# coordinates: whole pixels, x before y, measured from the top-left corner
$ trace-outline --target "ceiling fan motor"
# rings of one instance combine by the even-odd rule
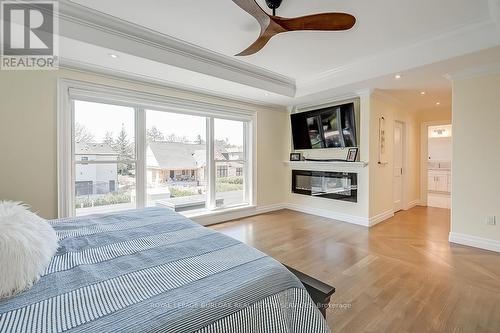
[[[266,0],[266,3],[269,8],[273,10],[273,16],[277,15],[276,14],[276,9],[279,8],[282,2],[282,0]]]

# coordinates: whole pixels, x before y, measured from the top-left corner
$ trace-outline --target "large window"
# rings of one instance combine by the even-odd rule
[[[187,106],[177,110],[169,104],[170,100],[158,101],[156,95],[151,102],[144,93],[137,98],[123,93],[107,95],[98,90],[94,99],[92,90],[83,92],[66,88],[67,95],[59,114],[60,120],[59,150],[62,154],[60,163],[60,217],[103,213],[149,206],[159,206],[186,213],[200,213],[223,208],[253,204],[251,145],[253,115],[249,112],[213,111],[213,105],[206,111],[200,110],[200,104],[194,104],[192,112]]]
[[[206,117],[196,116],[160,111],[146,110],[146,132],[147,146],[146,161],[147,183],[147,205],[168,207],[177,211],[185,211],[202,210],[206,208],[207,196],[207,167],[206,158],[207,154],[206,143]]]
[[[232,206],[246,203],[245,190],[246,181],[245,180],[245,172],[247,161],[245,145],[245,122],[221,119],[214,119],[214,125],[215,151],[214,158],[216,166],[216,177],[215,181],[216,187],[216,207],[223,207]]]
[[[136,173],[135,142],[135,113],[134,108],[81,101],[74,101],[74,133],[73,137],[74,165],[74,185],[75,191],[74,206],[76,215],[84,215],[92,213],[108,212],[118,210],[136,208]]]

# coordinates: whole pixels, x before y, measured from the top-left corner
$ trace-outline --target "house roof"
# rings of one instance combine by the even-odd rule
[[[151,142],[149,145],[147,160],[147,167],[154,167],[169,170],[180,170],[197,169],[206,165],[206,145],[204,144],[181,143],[177,142],[162,142]],[[216,146],[215,149],[215,158],[219,160],[225,160],[228,159],[224,157],[225,151],[224,147]]]
[[[75,145],[75,154],[78,155],[110,155],[114,156],[118,155],[116,151],[106,143],[88,143],[76,142]]]

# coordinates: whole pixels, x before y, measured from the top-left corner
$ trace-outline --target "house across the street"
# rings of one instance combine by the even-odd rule
[[[87,164],[84,162],[95,161],[118,161],[118,155],[114,149],[107,144],[103,143],[85,143],[77,142],[75,145],[75,157],[76,161],[75,170],[75,192],[77,196],[101,195],[116,191],[118,187],[118,167],[117,163],[109,163]]]
[[[147,149],[147,180],[149,185],[155,185],[176,182],[196,182],[200,185],[206,181],[206,144],[200,144],[173,142],[151,142]],[[240,164],[231,161],[240,160],[243,154],[241,148],[226,148],[216,144],[215,150],[216,168],[217,170],[216,177],[239,177],[243,175],[243,169]]]

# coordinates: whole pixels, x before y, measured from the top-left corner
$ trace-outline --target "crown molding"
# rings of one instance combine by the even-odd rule
[[[489,0],[490,15],[481,20],[454,27],[444,32],[427,36],[397,49],[388,50],[318,74],[297,80],[195,45],[81,5],[68,0],[60,0],[59,4],[60,14],[60,33],[66,37],[176,67],[294,98],[330,93],[334,95],[336,89],[363,81],[425,65],[495,46],[500,45],[500,0]],[[170,85],[166,81],[162,85]]]
[[[372,94],[373,90],[368,88],[343,94],[334,95],[327,98],[320,99],[314,102],[299,104],[289,107],[287,111],[291,113],[307,111],[312,109],[328,107],[337,104],[341,104],[355,99],[368,97]]]
[[[500,62],[496,63],[476,67],[452,73],[447,74],[443,77],[451,81],[463,80],[471,78],[491,75],[500,74]]]
[[[147,59],[231,81],[290,97],[294,97],[296,91],[295,80],[288,77],[206,49],[141,26],[66,0],[60,0],[59,9],[60,34],[68,38],[107,48]]]
[[[222,103],[237,103],[250,108],[270,111],[287,112],[284,106],[261,102],[251,99],[247,99],[237,96],[233,96],[226,94],[218,94],[208,90],[200,89],[171,82],[154,77],[113,69],[92,64],[64,58],[60,58],[59,63],[59,68],[81,73],[86,74],[90,74],[121,81],[126,83],[146,85],[151,87],[168,89],[172,91],[195,94],[199,97],[204,97]]]
[[[492,15],[481,20],[455,27],[437,35],[428,36],[400,48],[382,52],[318,74],[297,80],[297,97],[306,96],[310,94],[337,88],[362,81],[373,79],[378,77],[419,67],[496,46],[500,44],[500,35],[497,30],[498,24]]]

